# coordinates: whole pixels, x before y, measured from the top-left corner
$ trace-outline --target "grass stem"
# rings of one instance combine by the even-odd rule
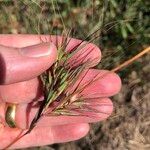
[[[126,61],[120,65],[110,71],[115,72],[121,69],[126,66],[127,66],[136,60],[141,57],[145,54],[149,52],[150,52],[150,46],[146,48],[136,55],[130,59]]]

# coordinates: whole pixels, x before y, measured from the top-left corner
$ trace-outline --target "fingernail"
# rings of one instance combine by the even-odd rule
[[[40,44],[39,44],[27,47],[20,49],[20,53],[24,56],[31,57],[44,57],[50,55],[51,51],[51,49],[55,46],[51,43],[42,43]]]

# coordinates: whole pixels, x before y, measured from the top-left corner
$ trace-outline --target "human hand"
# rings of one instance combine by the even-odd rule
[[[32,100],[37,101],[42,99],[41,84],[37,76],[38,76],[52,65],[56,61],[57,51],[55,45],[56,37],[52,35],[52,44],[48,43],[41,43],[41,40],[38,35],[0,35],[0,102],[0,121],[2,122],[0,125],[0,149],[2,149],[11,143],[15,139],[22,129],[27,128],[34,116],[38,108],[32,108],[31,105]],[[76,140],[86,135],[89,130],[89,126],[88,123],[101,121],[107,118],[111,114],[113,107],[111,100],[107,98],[115,94],[120,90],[121,84],[120,78],[114,73],[110,73],[105,76],[91,85],[83,91],[85,95],[89,93],[92,94],[97,93],[97,96],[102,98],[89,100],[90,104],[101,113],[94,114],[94,117],[78,116],[79,117],[70,116],[44,117],[38,122],[37,127],[33,129],[31,133],[25,136],[15,143],[11,148],[22,148],[27,147],[47,145],[49,144],[66,142]],[[17,103],[16,122],[18,128],[10,128],[3,125],[5,116],[6,101],[8,103]],[[86,75],[84,80],[87,81],[93,78],[97,74],[103,75],[109,71],[103,70],[90,69]],[[99,60],[96,63],[99,61],[101,56],[100,51],[97,47],[92,44],[87,44],[85,48],[88,51],[90,47],[93,47],[94,49],[88,57],[93,58],[98,56]],[[67,47],[68,51],[70,49],[79,43],[80,40],[72,39]],[[48,39],[50,36],[41,36],[43,41]],[[59,41],[61,41],[61,37],[59,37]]]

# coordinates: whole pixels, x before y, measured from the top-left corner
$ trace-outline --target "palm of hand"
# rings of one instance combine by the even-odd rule
[[[1,125],[0,130],[0,149],[8,145],[19,134],[20,130],[26,128],[31,121],[35,114],[38,108],[31,108],[31,103],[33,100],[36,101],[42,99],[41,85],[37,77],[40,74],[45,70],[49,68],[56,59],[56,50],[52,45],[48,52],[48,43],[43,45],[39,43],[41,42],[38,36],[34,35],[10,35],[12,36],[4,35],[0,35],[0,66],[1,70],[0,77],[1,77],[0,81],[2,85],[0,85],[0,107],[1,121],[5,120],[4,119],[6,102],[17,103],[16,121],[18,128],[12,129],[6,126]],[[14,144],[12,148],[18,148],[36,146],[70,141],[78,139],[86,135],[89,130],[89,126],[88,123],[95,122],[102,120],[106,118],[111,114],[113,107],[111,100],[108,97],[112,96],[118,92],[121,86],[120,78],[114,73],[110,73],[105,76],[99,80],[87,87],[82,93],[84,95],[92,94],[96,94],[97,99],[88,100],[88,102],[92,107],[100,112],[93,115],[95,117],[77,116],[75,117],[71,116],[43,117],[32,132],[24,137]],[[84,79],[83,83],[91,79],[97,74],[103,75],[109,71],[103,70],[90,69],[86,75]],[[99,56],[99,59],[96,63],[100,60],[100,50],[92,44],[86,44],[88,45],[84,48],[88,50],[90,46],[96,49],[93,52],[89,57],[91,58]],[[79,43],[79,40],[72,39],[68,46],[68,49],[71,48]],[[53,36],[51,41],[55,44],[55,38],[57,37]],[[43,39],[49,38],[46,36],[42,36]],[[61,40],[61,37],[58,39]]]

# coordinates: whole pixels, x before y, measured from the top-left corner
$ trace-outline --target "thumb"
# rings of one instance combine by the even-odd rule
[[[15,48],[7,47],[0,45],[0,84],[9,84],[27,80],[31,79],[38,76],[39,75],[47,69],[55,62],[57,55],[57,51],[56,46],[52,43],[41,43],[41,44],[30,46],[22,48]]]

